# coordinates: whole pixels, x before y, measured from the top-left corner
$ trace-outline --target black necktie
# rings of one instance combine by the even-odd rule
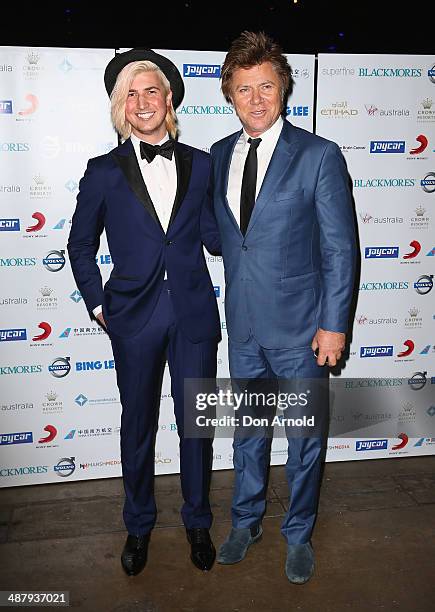
[[[257,148],[261,142],[261,138],[248,138],[248,142],[250,145],[249,151],[245,162],[243,174],[240,201],[240,228],[243,235],[245,235],[255,203],[257,175]]]
[[[171,161],[174,150],[174,140],[169,140],[160,145],[154,145],[147,143],[143,141],[140,142],[140,150],[141,158],[146,159],[148,163],[151,163],[154,159],[156,155],[160,155],[170,160]]]

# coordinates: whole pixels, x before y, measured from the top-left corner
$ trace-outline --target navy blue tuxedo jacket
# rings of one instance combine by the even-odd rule
[[[68,251],[73,272],[77,285],[89,311],[101,304],[108,331],[126,337],[135,335],[149,320],[161,292],[166,268],[177,321],[185,335],[194,343],[220,337],[220,324],[215,295],[203,253],[203,243],[212,254],[220,253],[220,239],[211,203],[207,191],[210,168],[210,156],[206,153],[181,143],[175,142],[175,155],[177,174],[177,192],[168,229],[165,233],[160,223],[142,176],[132,143],[129,139],[109,153],[90,160],[80,186],[68,244]],[[103,228],[105,231],[114,268],[104,288],[96,257]]]

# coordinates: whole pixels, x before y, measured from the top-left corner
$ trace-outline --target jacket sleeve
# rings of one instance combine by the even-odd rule
[[[221,241],[217,223],[214,212],[213,201],[213,168],[211,167],[210,171],[207,191],[202,203],[201,210],[200,226],[201,240],[211,255],[221,255]]]
[[[95,160],[89,160],[86,171],[80,182],[76,208],[73,218],[67,247],[72,270],[77,286],[85,302],[88,311],[92,314],[93,309],[103,303],[103,291],[102,280],[99,268],[96,262],[96,256],[99,247],[101,234],[104,228],[104,177]]]
[[[356,253],[355,225],[352,198],[350,188],[350,179],[343,156],[338,146],[330,141],[325,150],[321,161],[315,194],[316,211],[319,225],[320,239],[322,299],[319,326],[327,331],[347,332],[349,312],[353,291],[355,271]]]

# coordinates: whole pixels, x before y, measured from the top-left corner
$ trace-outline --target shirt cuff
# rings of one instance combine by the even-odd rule
[[[97,315],[102,314],[102,305],[98,305],[100,306],[95,307],[92,312],[93,312],[94,316],[97,317]]]

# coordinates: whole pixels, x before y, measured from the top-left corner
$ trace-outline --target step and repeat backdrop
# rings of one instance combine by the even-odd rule
[[[103,84],[104,68],[116,51],[105,49],[81,49],[0,47],[0,487],[120,476],[119,435],[121,409],[110,342],[104,331],[90,319],[72,277],[66,245],[80,179],[89,158],[104,154],[117,145],[117,136],[110,123],[109,102]],[[344,379],[350,410],[353,392],[357,387],[396,386],[399,417],[382,438],[372,429],[376,421],[389,421],[383,409],[365,414],[361,408],[328,442],[327,460],[347,460],[434,453],[435,443],[430,424],[435,422],[435,401],[427,391],[435,388],[435,310],[433,297],[435,177],[435,57],[411,56],[318,55],[317,73],[315,55],[288,55],[295,81],[295,90],[286,107],[287,118],[294,124],[336,141],[343,150],[352,179],[361,250],[361,271],[349,359],[337,379]],[[238,118],[220,93],[219,75],[225,52],[161,51],[176,63],[185,81],[186,93],[179,110],[180,140],[207,151],[213,142],[239,129]],[[178,437],[174,418],[168,373],[164,375],[156,450],[156,474],[178,472]],[[225,291],[221,258],[206,255],[221,316],[223,338],[219,348],[218,377],[228,377],[227,340],[224,309]],[[232,468],[232,440],[221,438],[214,441],[214,469]],[[105,281],[113,267],[104,234],[96,257]],[[280,437],[272,446],[272,464],[285,463],[288,443]],[[339,426],[342,413],[332,410],[332,418]],[[346,438],[345,432],[356,429],[359,435]]]

